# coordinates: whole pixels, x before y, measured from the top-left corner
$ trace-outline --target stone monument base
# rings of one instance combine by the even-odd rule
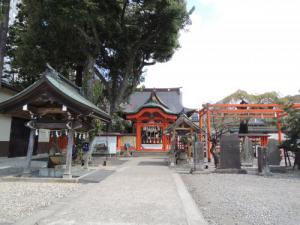
[[[215,173],[228,174],[247,174],[247,170],[243,169],[239,169],[233,168],[231,169],[217,169],[214,171]]]
[[[40,169],[39,170],[39,176],[42,177],[51,177],[62,178],[64,174],[65,169],[49,168],[42,168]]]
[[[270,165],[269,167],[270,171],[270,172],[275,173],[286,173],[287,171],[287,167],[283,166]]]
[[[243,167],[253,167],[253,163],[246,163],[242,162],[241,165]]]

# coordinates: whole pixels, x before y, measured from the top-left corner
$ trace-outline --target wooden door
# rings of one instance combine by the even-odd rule
[[[9,149],[9,157],[15,157],[26,156],[29,139],[30,129],[26,127],[25,126],[25,122],[27,122],[28,121],[20,118],[16,118],[12,117],[11,128],[10,138]]]

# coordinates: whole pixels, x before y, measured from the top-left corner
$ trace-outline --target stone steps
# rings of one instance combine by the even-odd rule
[[[160,151],[148,150],[146,151],[132,151],[132,156],[135,157],[159,157],[157,156],[162,157],[167,157],[169,153],[165,151]]]

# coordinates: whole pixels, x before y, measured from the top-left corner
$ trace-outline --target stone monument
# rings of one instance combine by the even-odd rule
[[[262,175],[268,175],[270,172],[267,162],[267,148],[266,148],[259,146],[257,150],[258,156],[258,173]]]
[[[280,165],[281,158],[280,155],[280,150],[278,146],[278,141],[274,139],[270,139],[267,148],[267,164],[270,165]]]
[[[194,145],[193,153],[194,155],[193,154],[194,165],[194,169],[202,169],[202,167],[204,163],[204,147],[202,142],[195,142]]]
[[[254,153],[253,152],[253,144],[249,137],[245,137],[242,143],[241,154],[241,161],[242,165],[248,166],[252,166],[253,164]]]
[[[220,165],[220,169],[240,169],[241,167],[240,154],[240,141],[238,135],[233,134],[235,135],[230,135],[222,136],[221,139],[221,146]]]

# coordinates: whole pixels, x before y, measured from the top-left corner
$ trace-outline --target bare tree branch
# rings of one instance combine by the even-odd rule
[[[122,12],[120,20],[121,20],[121,26],[125,25],[124,24],[124,20],[127,4],[128,6],[128,0],[123,0],[123,5]]]
[[[104,77],[97,67],[94,65],[93,70],[94,68],[95,75],[100,79],[102,83],[105,87],[107,90],[109,87],[108,81],[104,78]]]
[[[156,61],[151,61],[153,62],[143,62],[144,67],[145,66],[149,66],[157,64],[156,63]]]

